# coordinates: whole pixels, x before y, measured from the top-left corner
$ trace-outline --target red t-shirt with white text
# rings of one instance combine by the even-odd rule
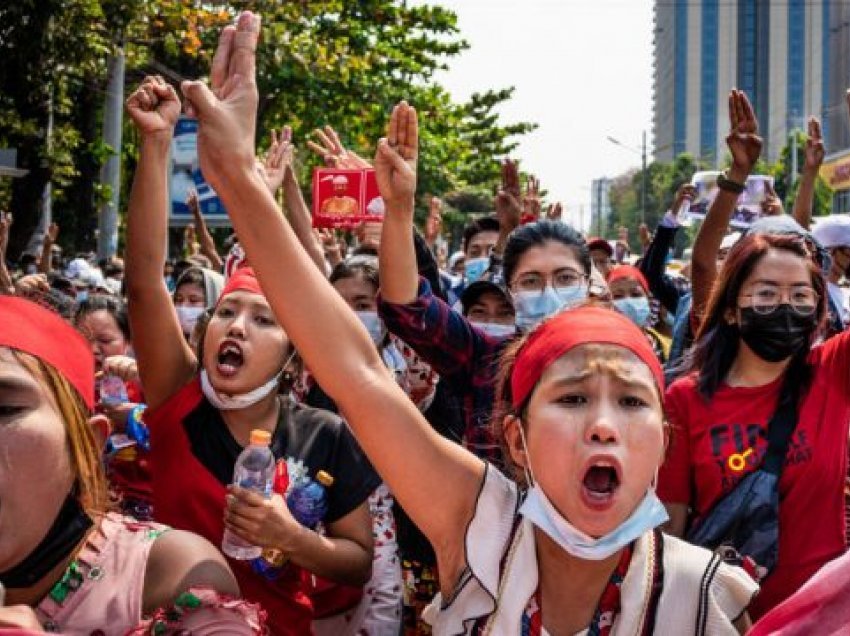
[[[812,349],[808,360],[814,367],[812,383],[801,404],[797,425],[789,446],[780,482],[779,554],[776,567],[763,583],[761,591],[750,608],[750,615],[757,618],[793,593],[824,564],[845,552],[844,486],[847,469],[847,443],[850,420],[850,332],[845,332]],[[670,386],[665,397],[665,408],[675,431],[670,455],[659,474],[658,494],[664,502],[688,504],[696,517],[704,515],[745,476],[758,468],[767,449],[767,425],[776,408],[783,378],[761,387],[729,387],[723,383],[710,402],[699,396],[695,374],[676,381]]]

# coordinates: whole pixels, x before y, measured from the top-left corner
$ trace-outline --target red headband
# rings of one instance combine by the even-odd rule
[[[0,346],[9,348],[32,355],[51,366],[74,387],[90,410],[94,409],[95,366],[91,346],[87,340],[57,314],[25,299],[9,296],[0,296]]]
[[[238,267],[228,279],[219,297],[219,301],[229,294],[236,291],[244,291],[260,295],[264,295],[258,281],[252,268],[248,267]]]
[[[636,280],[642,287],[647,294],[649,293],[649,285],[643,273],[637,268],[631,265],[621,265],[611,270],[607,278],[607,283],[610,284],[618,280],[630,278]]]
[[[585,344],[606,344],[620,346],[632,352],[649,367],[660,390],[664,391],[664,377],[662,368],[645,334],[627,317],[610,309],[594,306],[586,306],[562,312],[538,327],[519,351],[511,379],[512,396],[514,409],[519,411],[529,397],[544,371],[550,364],[577,346]]]

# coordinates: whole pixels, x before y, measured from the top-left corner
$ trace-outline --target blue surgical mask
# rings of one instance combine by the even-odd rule
[[[465,271],[464,280],[467,286],[480,279],[487,270],[489,266],[490,261],[488,257],[481,257],[479,258],[469,259],[465,261],[464,268]]]
[[[87,300],[89,296],[89,294],[88,290],[82,290],[78,292],[77,291],[75,298],[75,300],[79,303],[81,303]]]
[[[512,294],[516,315],[515,320],[517,328],[522,332],[528,332],[537,326],[540,322],[566,308],[575,307],[587,298],[587,288],[583,285],[554,288],[547,286],[542,292],[536,291],[519,291]]]
[[[648,531],[666,522],[669,518],[664,506],[655,493],[654,488],[650,488],[641,502],[628,518],[606,535],[595,539],[579,530],[563,517],[551,503],[537,483],[529,491],[519,512],[547,535],[568,553],[578,558],[597,561],[607,559],[634,541]]]
[[[476,322],[474,321],[470,323],[488,335],[497,338],[506,338],[515,335],[517,330],[516,325],[509,325],[494,323]]]
[[[532,485],[520,509],[519,513],[544,532],[564,550],[573,556],[578,558],[597,561],[609,558],[647,532],[666,522],[669,518],[664,506],[655,493],[654,484],[649,489],[641,502],[627,519],[609,533],[599,538],[593,538],[577,528],[561,515],[550,501],[534,478],[529,464],[526,473],[526,478]],[[523,430],[520,426],[521,443],[530,463],[530,456],[528,452]]]
[[[628,298],[617,299],[612,302],[618,311],[628,317],[634,323],[641,328],[644,328],[648,323],[650,317],[651,311],[647,297],[632,298],[634,297],[626,297]]]
[[[380,345],[386,335],[386,328],[376,311],[358,311],[356,314],[366,328],[372,340],[375,345]]]

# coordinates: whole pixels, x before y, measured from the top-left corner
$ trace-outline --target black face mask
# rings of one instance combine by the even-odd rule
[[[792,356],[808,345],[816,324],[815,314],[804,316],[799,314],[788,304],[782,303],[771,314],[759,314],[750,307],[740,309],[741,317],[739,328],[741,338],[754,353],[767,362],[779,362]]]
[[[35,549],[21,562],[9,570],[0,574],[0,582],[7,588],[29,588],[60,564],[82,540],[92,525],[92,521],[80,505],[75,494],[69,494],[47,534]]]

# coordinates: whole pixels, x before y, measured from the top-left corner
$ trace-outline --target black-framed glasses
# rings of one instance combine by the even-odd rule
[[[799,285],[783,286],[767,283],[759,283],[752,287],[750,293],[741,294],[741,298],[751,298],[751,308],[758,314],[765,315],[774,312],[785,299],[795,312],[803,316],[810,316],[816,312],[819,295],[810,285]]]

